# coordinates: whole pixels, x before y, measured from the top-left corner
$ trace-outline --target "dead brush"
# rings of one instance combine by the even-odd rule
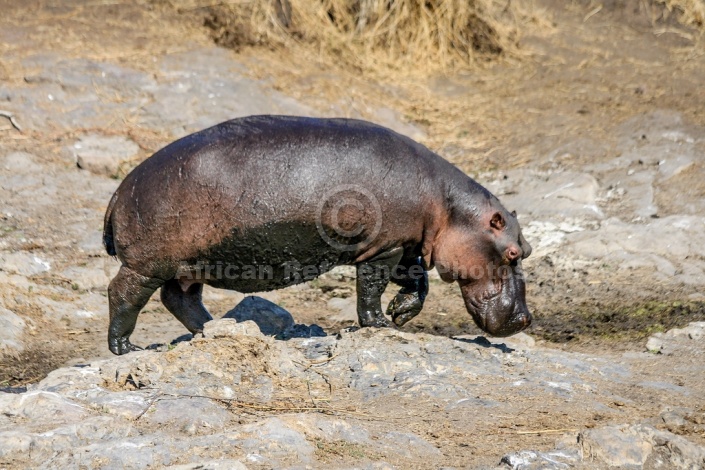
[[[269,0],[243,3],[225,3],[211,8],[205,24],[212,29],[215,40],[222,45],[236,49],[248,45],[290,46],[301,45],[313,46],[319,54],[362,70],[399,69],[412,67],[430,72],[451,71],[504,55],[513,55],[517,49],[519,12],[512,1],[484,0]]]
[[[670,13],[675,12],[678,16],[678,21],[685,25],[700,31],[701,35],[705,29],[705,0],[655,0],[655,4],[661,4]]]

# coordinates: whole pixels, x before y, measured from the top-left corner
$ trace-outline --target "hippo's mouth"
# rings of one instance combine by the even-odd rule
[[[531,321],[531,316],[525,303],[525,292],[523,279],[515,273],[506,277],[497,277],[490,279],[472,281],[460,285],[467,309],[477,326],[485,332],[493,336],[502,337],[517,333],[530,325]]]
[[[501,294],[501,288],[502,282],[499,281],[500,288],[496,291],[488,290],[475,298],[471,299],[466,303],[466,307],[470,313],[478,327],[487,332],[487,315],[485,314],[489,309],[489,304]]]

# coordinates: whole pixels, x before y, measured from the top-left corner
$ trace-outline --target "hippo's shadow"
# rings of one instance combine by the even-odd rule
[[[189,333],[180,336],[174,339],[170,342],[170,345],[175,345],[179,343],[189,341],[193,339],[193,334]]]
[[[268,334],[264,333],[262,326],[255,321],[263,334],[266,336],[271,336],[278,340],[282,340],[286,341],[295,338],[306,338],[323,337],[327,336],[324,330],[319,326],[315,324],[309,325],[295,324],[281,332],[277,334],[273,334],[265,328]],[[179,343],[191,341],[194,336],[189,333],[180,336],[174,339],[167,344],[163,343],[155,343],[151,344],[144,349],[148,350],[161,351],[170,349]]]
[[[172,347],[179,343],[193,340],[193,334],[188,333],[180,336],[174,339],[167,344],[163,343],[153,343],[144,348],[147,350],[157,350],[157,351],[167,348]]]
[[[321,327],[315,324],[307,325],[296,323],[291,313],[282,307],[266,299],[256,296],[247,296],[232,309],[223,315],[222,319],[234,319],[238,322],[253,321],[264,336],[272,336],[279,340],[287,340],[295,338],[302,338],[323,337],[327,335]]]
[[[453,337],[452,340],[468,343],[477,345],[486,348],[494,348],[499,350],[503,353],[508,354],[513,352],[516,350],[503,343],[492,343],[490,340],[483,336],[478,336],[474,338],[467,338]]]
[[[323,337],[328,335],[317,325],[307,325],[295,324],[285,332],[277,335],[272,335],[279,340],[288,340],[294,338],[300,338]],[[482,335],[471,338],[451,337],[455,341],[463,342],[476,345],[485,348],[493,348],[497,349],[503,353],[508,354],[516,351],[515,349],[508,346],[504,343],[494,343]],[[168,346],[174,346],[179,343],[193,340],[193,334],[187,333],[172,340]],[[145,349],[150,350],[158,350],[168,345],[161,343],[149,344]],[[343,330],[352,331],[359,329],[359,327],[350,327]],[[312,335],[312,328],[315,328]],[[316,329],[320,330],[320,333],[315,330]]]

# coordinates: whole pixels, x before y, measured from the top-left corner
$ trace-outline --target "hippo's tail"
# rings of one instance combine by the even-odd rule
[[[116,256],[117,254],[114,244],[113,233],[112,214],[114,206],[117,201],[117,190],[112,197],[108,205],[104,219],[103,242],[107,252],[111,256]]]

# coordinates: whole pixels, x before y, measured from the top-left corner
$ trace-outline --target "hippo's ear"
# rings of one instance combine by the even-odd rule
[[[512,216],[516,218],[517,217],[517,213],[516,210],[513,210],[511,213]]]
[[[490,221],[490,226],[497,230],[503,230],[506,224],[504,218],[500,212],[495,212],[492,216],[491,220]]]

